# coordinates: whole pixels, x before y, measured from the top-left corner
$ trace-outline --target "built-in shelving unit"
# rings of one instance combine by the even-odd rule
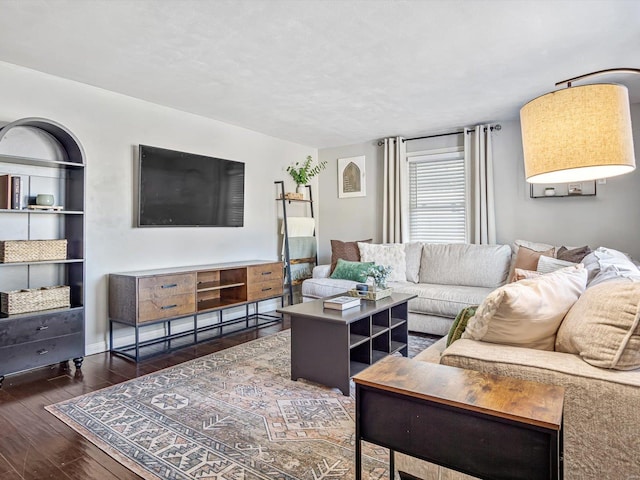
[[[20,199],[15,208],[0,208],[0,240],[67,240],[67,258],[58,260],[0,263],[0,291],[7,292],[24,289],[66,285],[70,287],[70,308],[47,310],[11,315],[0,313],[0,385],[5,375],[73,359],[77,369],[81,367],[84,354],[84,305],[85,261],[84,257],[85,219],[85,155],[80,143],[67,128],[53,121],[41,118],[26,118],[5,125],[0,131],[0,175],[19,177],[21,186]],[[32,210],[27,206],[35,203],[36,194],[52,194],[61,210]]]
[[[158,354],[196,344],[243,330],[260,327],[281,321],[282,317],[274,312],[259,312],[259,304],[265,300],[276,299],[283,305],[283,262],[253,261],[118,273],[109,275],[109,307],[111,352],[136,361]],[[114,344],[114,325],[133,327],[134,341],[118,345]],[[172,327],[172,322],[192,318],[192,327],[178,331]],[[160,326],[163,333],[141,341],[141,331],[155,329]],[[225,310],[245,306],[245,314],[224,318]]]

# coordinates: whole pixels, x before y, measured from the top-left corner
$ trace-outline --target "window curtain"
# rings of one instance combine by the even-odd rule
[[[470,173],[469,184],[470,219],[469,232],[469,242],[477,244],[496,244],[494,193],[492,147],[491,137],[493,128],[487,124],[465,129],[465,138],[464,142],[465,162]]]
[[[408,239],[407,229],[406,196],[407,175],[406,162],[406,147],[402,137],[391,137],[384,139],[383,217],[383,226],[382,239],[383,243],[400,243]]]

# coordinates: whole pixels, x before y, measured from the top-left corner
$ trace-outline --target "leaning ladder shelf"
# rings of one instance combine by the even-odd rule
[[[276,200],[281,202],[282,207],[284,232],[283,239],[284,252],[285,286],[288,291],[288,302],[290,306],[293,302],[293,286],[301,284],[304,279],[299,279],[293,280],[291,274],[291,265],[309,263],[315,266],[318,264],[317,253],[312,257],[291,259],[290,245],[289,240],[289,232],[287,208],[287,204],[296,203],[309,204],[310,210],[310,218],[314,218],[314,211],[312,190],[310,185],[305,185],[308,195],[308,199],[291,199],[285,197],[284,181],[276,181],[273,183],[279,186],[279,196]],[[314,237],[315,235],[315,227],[314,229]]]

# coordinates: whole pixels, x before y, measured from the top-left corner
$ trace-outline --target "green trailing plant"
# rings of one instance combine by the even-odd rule
[[[287,171],[298,185],[306,185],[310,179],[319,174],[323,170],[325,169],[328,162],[326,161],[321,162],[314,166],[312,165],[313,161],[312,156],[307,156],[305,161],[301,166],[299,161],[292,166],[287,167]]]

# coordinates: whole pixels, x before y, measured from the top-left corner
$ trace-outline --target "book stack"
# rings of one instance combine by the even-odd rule
[[[8,175],[0,175],[0,209],[21,209],[22,205],[21,202],[22,192],[21,177]]]
[[[323,307],[328,309],[341,310],[341,311],[360,306],[360,298],[356,298],[348,296],[340,296],[334,298],[328,299],[323,301]]]

